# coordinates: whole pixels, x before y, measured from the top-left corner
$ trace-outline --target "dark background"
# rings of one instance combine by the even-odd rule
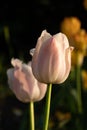
[[[27,2],[23,2],[21,1],[20,3],[14,2],[8,3],[0,4],[0,22],[1,30],[5,25],[9,27],[10,33],[10,43],[13,48],[14,48],[14,52],[13,56],[17,57],[20,52],[24,54],[25,58],[25,60],[27,60],[29,53],[29,49],[35,47],[37,39],[40,35],[42,31],[42,30],[47,29],[48,32],[52,34],[58,33],[60,30],[60,24],[64,17],[71,16],[76,16],[81,20],[83,29],[84,28],[87,29],[87,24],[84,23],[87,23],[87,13],[83,7],[82,2],[82,0],[34,0]],[[2,35],[4,34],[2,32],[0,41],[1,43],[1,47],[0,51],[2,51],[6,53],[8,51],[8,47],[6,48],[7,45],[4,44],[6,44]]]

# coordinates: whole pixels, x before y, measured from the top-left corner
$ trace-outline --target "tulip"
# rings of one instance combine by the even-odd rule
[[[18,59],[12,59],[11,62],[14,68],[11,68],[7,70],[8,82],[10,88],[19,100],[26,103],[27,102],[34,101],[38,101],[42,99],[45,95],[47,87],[47,85],[43,83],[38,82],[35,78],[32,72],[31,64],[31,60],[29,63],[30,64],[26,64],[22,63],[23,62]]]
[[[61,33],[59,33],[55,35],[53,35],[53,36],[49,34],[46,30],[44,30],[41,35],[38,39],[37,42],[32,59],[32,71],[34,75],[37,80],[44,83],[48,83],[59,84],[64,82],[67,78],[70,72],[71,66],[71,52],[73,49],[73,47],[70,47],[69,44],[68,40],[65,34]]]

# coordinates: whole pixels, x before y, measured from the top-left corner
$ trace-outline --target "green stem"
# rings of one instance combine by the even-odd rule
[[[52,84],[49,84],[48,87],[46,98],[46,103],[45,110],[44,121],[43,126],[43,130],[47,130],[48,128],[49,119],[50,109],[51,95],[52,88]]]
[[[30,130],[34,130],[35,129],[34,126],[35,128],[34,124],[35,126],[34,121],[34,103],[32,102],[30,102]]]
[[[80,67],[81,66],[77,65],[76,72],[76,79],[77,93],[77,97],[78,107],[78,111],[80,115],[82,112],[82,102],[81,89],[81,77],[80,73],[81,75],[80,71]]]

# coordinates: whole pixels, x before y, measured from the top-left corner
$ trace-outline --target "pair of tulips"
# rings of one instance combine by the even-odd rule
[[[52,36],[45,30],[43,30],[40,37],[38,38],[37,43],[35,49],[30,50],[30,54],[32,55],[32,61],[31,61],[27,64],[23,63],[18,59],[12,59],[11,62],[14,68],[10,68],[7,70],[8,82],[10,88],[19,100],[23,102],[38,101],[42,99],[45,95],[47,89],[47,85],[48,83],[57,84],[63,83],[67,78],[69,75],[71,67],[71,52],[73,49],[73,47],[69,46],[69,43],[67,38],[65,34],[61,33],[58,33]]]

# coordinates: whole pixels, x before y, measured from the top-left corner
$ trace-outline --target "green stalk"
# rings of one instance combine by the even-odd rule
[[[28,130],[34,130],[35,129],[34,126],[35,128],[34,124],[35,126],[34,119],[34,104],[31,100],[30,105],[30,129]]]
[[[76,72],[76,79],[77,93],[77,98],[78,106],[78,110],[79,114],[82,114],[82,102],[81,89],[81,78],[80,67],[81,66],[77,65]]]
[[[45,113],[44,117],[43,130],[47,130],[48,128],[49,121],[50,109],[51,95],[52,88],[52,84],[48,84],[47,95],[46,96],[46,100]]]

